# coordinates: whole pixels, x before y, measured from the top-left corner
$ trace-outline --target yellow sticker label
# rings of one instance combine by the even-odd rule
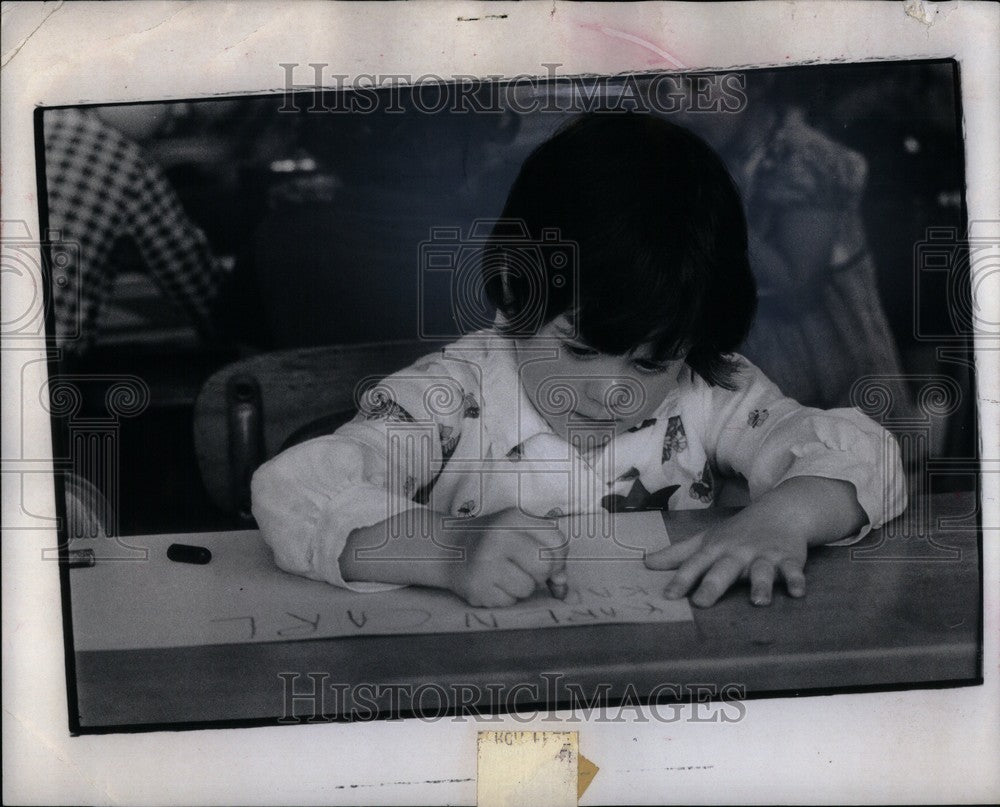
[[[545,731],[483,731],[478,734],[478,768],[477,803],[479,807],[520,807],[525,804],[539,807],[575,807],[581,782],[579,776],[578,732]]]

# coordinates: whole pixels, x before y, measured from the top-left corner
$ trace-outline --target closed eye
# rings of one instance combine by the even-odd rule
[[[598,351],[584,346],[575,345],[570,343],[563,343],[563,347],[569,354],[579,358],[591,358],[598,355]]]
[[[669,365],[644,359],[633,359],[633,364],[640,372],[648,374],[653,374],[665,372],[668,369]]]

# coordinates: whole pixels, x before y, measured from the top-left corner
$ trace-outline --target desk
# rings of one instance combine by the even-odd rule
[[[222,721],[272,721],[284,714],[289,683],[278,674],[298,674],[293,691],[310,692],[314,681],[349,686],[363,682],[414,687],[432,682],[450,694],[472,685],[482,692],[484,705],[495,700],[488,685],[508,699],[507,706],[545,700],[545,673],[559,677],[556,692],[560,702],[571,684],[589,699],[602,690],[610,701],[650,693],[657,686],[689,687],[698,684],[752,696],[767,693],[974,683],[981,675],[980,645],[981,585],[975,497],[972,493],[939,494],[912,503],[908,514],[924,513],[916,523],[933,525],[926,538],[908,538],[900,520],[893,531],[878,530],[853,547],[823,547],[810,554],[806,599],[794,600],[779,592],[768,609],[749,604],[746,585],[736,587],[712,608],[695,611],[695,622],[585,626],[562,629],[445,635],[379,636],[159,649],[75,652],[79,731],[108,731],[115,727]],[[680,540],[723,516],[712,509],[664,514],[672,540]],[[363,706],[329,695],[320,711],[326,715]],[[296,701],[297,714],[311,714],[316,702]],[[433,712],[437,704],[431,696],[423,705]]]

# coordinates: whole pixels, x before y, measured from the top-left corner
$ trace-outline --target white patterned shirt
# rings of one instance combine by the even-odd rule
[[[552,517],[581,513],[707,508],[717,501],[722,477],[744,481],[751,501],[793,476],[814,476],[849,481],[869,521],[860,533],[837,543],[852,543],[900,514],[906,505],[905,481],[895,438],[855,409],[820,410],[804,407],[781,393],[757,368],[740,356],[735,391],[708,384],[684,365],[673,389],[651,416],[613,437],[602,424],[570,425],[570,440],[557,436],[525,395],[510,341],[488,330],[467,336],[385,379],[366,393],[357,417],[331,434],[291,447],[261,466],[252,479],[252,511],[278,565],[288,571],[359,591],[390,589],[389,584],[344,582],[338,562],[349,534],[403,512],[429,509],[460,518],[488,514],[516,506],[533,516]]]

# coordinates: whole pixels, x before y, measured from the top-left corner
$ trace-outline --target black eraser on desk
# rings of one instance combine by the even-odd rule
[[[177,562],[201,565],[209,563],[212,557],[210,550],[204,547],[193,545],[174,543],[169,546],[167,552],[168,559]]]

